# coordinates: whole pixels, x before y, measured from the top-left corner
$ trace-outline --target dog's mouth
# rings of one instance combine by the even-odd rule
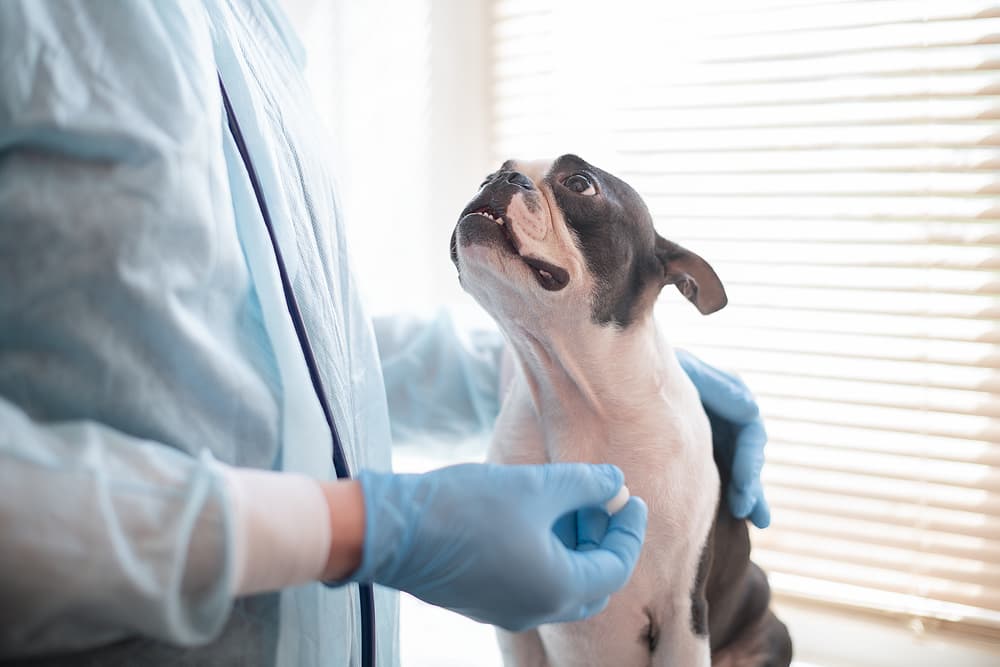
[[[540,258],[521,254],[521,242],[506,216],[506,211],[487,205],[464,211],[459,224],[464,223],[472,218],[487,220],[499,230],[503,241],[503,246],[510,254],[518,257],[529,268],[541,287],[549,291],[558,291],[566,287],[569,281],[569,275],[566,270]]]

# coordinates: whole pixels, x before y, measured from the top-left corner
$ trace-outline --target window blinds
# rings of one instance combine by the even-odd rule
[[[663,235],[692,248],[714,265],[728,289],[730,306],[705,319],[671,293],[661,297],[661,319],[669,338],[712,362],[738,370],[758,396],[770,434],[764,480],[775,516],[771,529],[754,533],[754,558],[768,570],[777,594],[896,614],[915,628],[940,625],[1000,637],[1000,117],[1000,3],[974,0],[820,1],[759,0],[646,3],[497,1],[493,9],[493,143],[497,160],[574,152],[624,177],[644,196]]]

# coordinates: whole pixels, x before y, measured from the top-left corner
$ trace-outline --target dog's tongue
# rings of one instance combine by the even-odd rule
[[[540,259],[526,256],[522,256],[522,260],[532,269],[541,286],[545,289],[551,291],[557,291],[562,289],[568,284],[569,278],[568,272],[562,268]]]

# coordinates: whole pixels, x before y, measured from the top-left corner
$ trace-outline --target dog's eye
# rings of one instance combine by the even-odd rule
[[[577,173],[569,176],[563,181],[563,185],[573,192],[587,196],[591,196],[596,194],[596,189],[588,176],[582,173]]]

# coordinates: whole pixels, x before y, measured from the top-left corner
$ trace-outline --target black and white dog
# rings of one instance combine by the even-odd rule
[[[789,666],[792,645],[785,627],[769,609],[769,587],[764,573],[750,561],[746,522],[733,518],[718,497],[729,476],[713,462],[711,430],[697,393],[654,323],[653,305],[662,287],[672,284],[705,315],[726,306],[727,298],[717,274],[701,257],[657,235],[643,200],[629,185],[572,154],[553,161],[507,162],[487,178],[455,227],[451,250],[463,287],[495,318],[515,352],[518,368],[499,417],[489,459],[502,463],[607,462],[619,465],[633,494],[641,496],[650,507],[646,543],[632,579],[603,612],[583,622],[548,625],[521,634],[497,630],[505,663],[510,666]]]

